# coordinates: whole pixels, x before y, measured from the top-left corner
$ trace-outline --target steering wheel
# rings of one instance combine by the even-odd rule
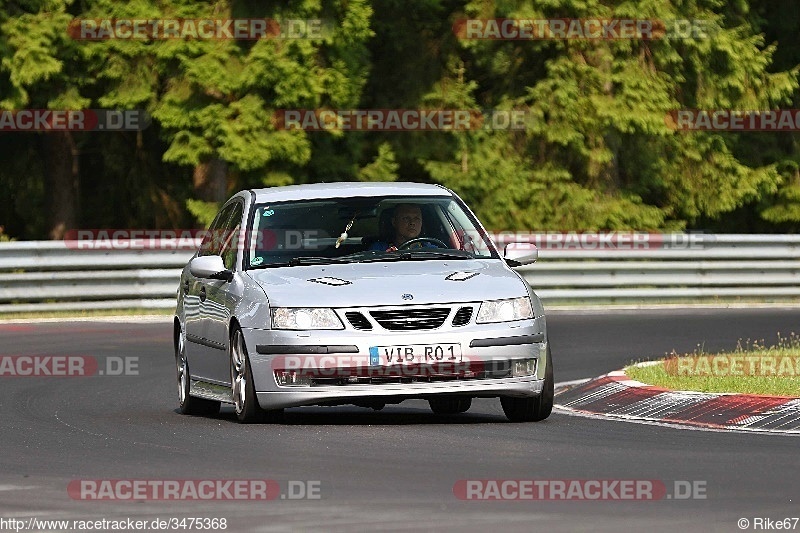
[[[448,248],[448,246],[442,241],[438,239],[429,237],[418,237],[407,241],[401,245],[396,249],[400,250],[404,250],[409,249],[410,245],[415,244],[421,242],[430,242],[442,248]]]

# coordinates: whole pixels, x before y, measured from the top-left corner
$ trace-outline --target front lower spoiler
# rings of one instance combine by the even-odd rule
[[[296,387],[282,387],[280,391],[256,392],[260,406],[265,409],[276,409],[330,403],[352,403],[358,400],[387,398],[412,399],[427,398],[438,395],[461,395],[473,397],[495,397],[500,396],[531,397],[541,393],[545,381],[532,376],[515,378],[462,380],[444,382],[397,384],[365,385],[358,384],[335,386]]]

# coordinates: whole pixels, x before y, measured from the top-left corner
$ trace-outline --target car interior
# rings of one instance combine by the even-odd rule
[[[266,221],[254,221],[254,233],[256,241],[250,247],[254,252],[252,265],[284,262],[299,256],[340,257],[370,250],[375,242],[392,242],[394,234],[391,222],[395,206],[403,201],[390,203],[385,201],[377,206],[343,207],[331,215],[330,209],[300,208],[283,214],[280,223],[272,223],[271,217],[264,217]],[[450,244],[453,249],[461,249],[461,244],[451,223],[439,205],[431,203],[421,203],[423,223],[420,237],[431,237]],[[347,236],[336,247],[337,241],[345,232]]]

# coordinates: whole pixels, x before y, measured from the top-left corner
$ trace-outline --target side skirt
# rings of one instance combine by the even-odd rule
[[[225,386],[208,382],[195,380],[191,381],[189,395],[210,400],[219,401],[224,403],[233,404],[233,400],[230,385]]]

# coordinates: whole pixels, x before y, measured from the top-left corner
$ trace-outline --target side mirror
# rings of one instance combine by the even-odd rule
[[[505,244],[503,257],[509,265],[513,267],[531,264],[535,263],[538,258],[538,249],[533,243],[522,243],[517,242]]]
[[[191,260],[189,267],[191,274],[197,278],[214,279],[224,280],[230,282],[233,278],[233,272],[225,268],[222,257],[214,255],[196,257]]]

